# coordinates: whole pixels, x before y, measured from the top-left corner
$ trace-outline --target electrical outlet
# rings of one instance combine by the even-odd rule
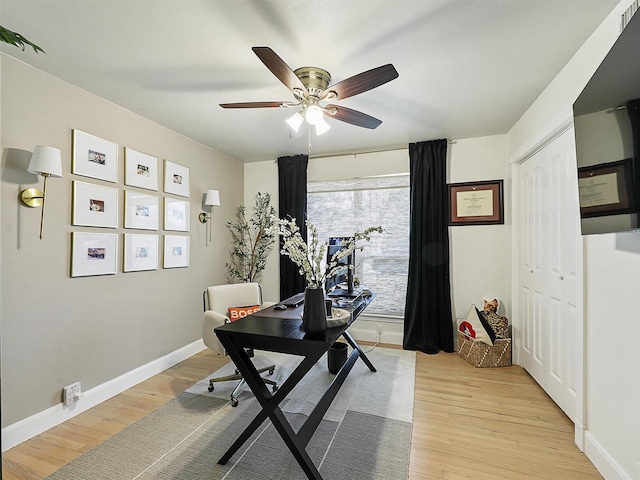
[[[81,390],[81,386],[80,382],[75,382],[63,388],[63,397],[64,405],[71,405],[80,399],[82,395]]]

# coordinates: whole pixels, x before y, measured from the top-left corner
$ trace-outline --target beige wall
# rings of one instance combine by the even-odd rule
[[[2,415],[3,427],[60,404],[62,387],[78,380],[85,391],[162,357],[200,339],[201,293],[206,285],[224,281],[224,266],[229,250],[228,235],[225,224],[242,201],[243,167],[241,163],[78,88],[2,54],[2,188],[1,192],[2,250]],[[189,268],[163,269],[161,260],[158,271],[122,273],[123,233],[153,233],[124,229],[122,206],[125,187],[123,150],[125,146],[159,157],[159,195],[162,199],[162,158],[190,168],[191,248]],[[70,278],[70,236],[75,232],[117,233],[119,242],[118,270],[116,275],[79,278]],[[120,210],[117,230],[71,226],[72,179],[118,188]],[[62,150],[63,178],[49,180],[44,240],[38,239],[40,209],[30,209],[19,205],[18,194],[36,178],[13,168],[16,164],[24,170],[35,144],[49,145]],[[118,182],[113,184],[71,174],[71,137],[74,128],[118,143]],[[197,221],[205,191],[210,188],[220,190],[222,207],[216,207],[213,218],[213,242],[206,246],[205,227]],[[162,222],[158,234],[162,245]]]

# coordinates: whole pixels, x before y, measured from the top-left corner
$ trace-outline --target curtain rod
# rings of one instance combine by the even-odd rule
[[[309,155],[309,159],[316,159],[333,157],[353,155],[361,154],[380,153],[399,150],[408,150],[408,146],[397,146],[383,149],[369,150],[355,151],[335,153],[330,154],[314,155]],[[447,140],[447,145],[455,144],[458,142],[455,140]]]

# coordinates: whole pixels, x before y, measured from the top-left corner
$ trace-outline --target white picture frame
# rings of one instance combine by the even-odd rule
[[[124,196],[125,210],[124,227],[128,229],[158,230],[159,222],[159,197],[156,195],[150,195],[146,193],[136,191],[126,190]]]
[[[72,248],[70,273],[72,277],[96,276],[101,275],[111,275],[115,274],[117,269],[118,247],[118,234],[112,234],[84,233],[78,232],[72,232]]]
[[[190,231],[190,203],[187,201],[165,197],[164,206],[164,230],[188,232]]]
[[[164,162],[164,192],[184,197],[189,198],[189,168],[166,160]]]
[[[72,131],[73,143],[73,150],[72,173],[83,176],[113,182],[117,182],[118,169],[117,160],[118,145],[112,142],[90,134],[75,129]]]
[[[190,242],[190,236],[172,235],[164,235],[164,251],[163,266],[165,269],[187,267],[189,266]]]
[[[108,228],[117,228],[118,222],[118,189],[116,188],[93,184],[77,181],[73,181],[73,201],[72,224],[76,226],[86,226]]]
[[[123,272],[128,272],[157,270],[158,266],[158,235],[144,234],[124,234],[124,253]]]
[[[125,169],[125,185],[132,186],[154,191],[158,191],[158,158],[128,147],[124,147]]]

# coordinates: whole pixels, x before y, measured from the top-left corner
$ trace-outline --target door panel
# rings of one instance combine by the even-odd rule
[[[519,282],[520,360],[523,366],[559,406],[573,419],[576,411],[576,403],[580,382],[577,376],[581,374],[576,365],[578,355],[576,337],[581,335],[581,305],[577,302],[581,297],[579,277],[582,255],[582,243],[579,231],[579,214],[573,129],[569,129],[518,166],[518,191],[519,219],[517,219]]]

